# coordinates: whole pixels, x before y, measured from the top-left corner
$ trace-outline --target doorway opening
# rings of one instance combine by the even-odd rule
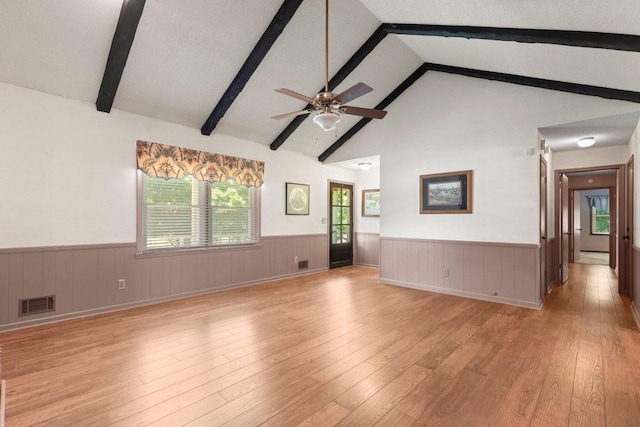
[[[606,166],[555,171],[555,234],[557,238],[557,252],[552,265],[557,266],[557,283],[562,284],[569,279],[569,263],[589,263],[589,257],[599,258],[592,263],[604,262],[618,274],[619,293],[628,293],[630,283],[628,279],[630,266],[628,264],[627,230],[632,226],[627,219],[627,206],[625,202],[626,170],[625,165]],[[594,255],[585,252],[599,254]]]
[[[574,231],[570,242],[572,262],[584,264],[610,265],[610,247],[611,241],[610,237],[611,213],[610,205],[611,199],[611,189],[607,188],[600,189],[572,190],[573,210],[570,222],[573,223]]]

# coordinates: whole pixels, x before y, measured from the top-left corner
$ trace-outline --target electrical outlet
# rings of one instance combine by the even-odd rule
[[[298,261],[298,257],[296,256],[294,259],[294,263],[296,263],[297,265]]]
[[[449,277],[449,269],[444,269],[443,276],[445,277]]]
[[[117,283],[118,283],[118,289],[121,290],[125,290],[126,288],[126,284],[125,279],[119,279]]]
[[[492,296],[498,296],[498,293],[495,291],[490,291],[488,294]]]

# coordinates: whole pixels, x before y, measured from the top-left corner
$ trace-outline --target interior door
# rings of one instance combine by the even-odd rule
[[[541,282],[540,287],[540,298],[542,299],[546,294],[549,281],[548,279],[547,266],[547,183],[547,166],[546,162],[542,156],[540,156],[540,208],[540,278]]]
[[[353,185],[349,184],[330,182],[330,232],[329,258],[330,262],[329,268],[336,268],[351,265],[353,264]]]
[[[573,240],[572,249],[572,256],[571,261],[574,262],[578,261],[580,259],[581,245],[581,208],[580,191],[572,191],[571,199],[573,204],[572,225],[572,242]]]
[[[560,254],[561,256],[560,275],[561,283],[567,282],[568,277],[569,249],[569,240],[571,233],[569,226],[569,201],[568,178],[565,174],[561,174],[560,179],[560,214],[561,248]]]
[[[626,255],[626,290],[632,299],[633,298],[634,280],[633,264],[634,218],[633,212],[634,202],[634,158],[632,156],[627,164],[626,179],[626,201],[626,212],[625,221],[626,223],[624,236]]]

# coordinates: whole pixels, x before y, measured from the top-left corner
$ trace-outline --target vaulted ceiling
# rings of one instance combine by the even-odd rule
[[[202,134],[226,134],[324,159],[365,125],[376,126],[355,116],[344,115],[336,132],[323,132],[304,115],[294,120],[272,120],[271,116],[305,108],[305,102],[274,92],[282,86],[311,97],[322,89],[324,74],[324,0],[194,0],[186,1],[158,0],[76,0],[54,1],[32,0],[0,0],[0,81],[91,103],[106,113],[113,108],[201,129]],[[333,0],[330,4],[329,74],[336,93],[362,80],[375,90],[357,99],[352,105],[383,108],[411,89],[411,82],[427,73],[443,72],[538,87],[541,97],[550,90],[585,94],[585,100],[601,97],[640,104],[640,3],[636,0],[517,0],[430,0]],[[632,115],[627,120],[590,118],[570,126],[557,122],[546,129],[548,141],[568,141],[568,128],[574,129],[615,126],[618,135],[622,126],[628,135],[638,118]],[[620,143],[626,136],[611,137]]]

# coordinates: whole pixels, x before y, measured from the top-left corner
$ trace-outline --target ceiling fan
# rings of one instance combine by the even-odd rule
[[[381,119],[386,115],[387,111],[343,105],[353,100],[372,91],[371,87],[361,82],[336,95],[329,90],[328,65],[329,43],[329,0],[326,0],[325,15],[325,86],[324,91],[319,93],[312,98],[286,88],[274,89],[278,92],[307,102],[311,107],[300,111],[273,116],[272,119],[280,119],[313,113],[315,113],[313,121],[326,131],[335,129],[336,124],[340,121],[340,114],[348,114],[370,118]]]

